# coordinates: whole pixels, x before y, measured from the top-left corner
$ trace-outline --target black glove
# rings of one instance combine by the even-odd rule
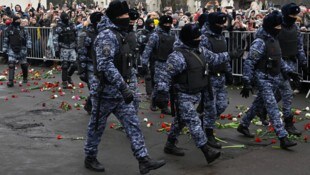
[[[155,98],[155,103],[158,108],[163,109],[167,107],[169,98],[169,94],[166,92],[162,91],[158,91],[158,93]]]
[[[123,97],[126,104],[128,104],[132,102],[134,98],[133,91],[132,91],[127,87],[125,87],[125,88],[121,90],[121,93]]]
[[[142,65],[142,67],[140,71],[141,76],[145,76],[146,75],[148,71],[148,67],[146,65]]]
[[[29,48],[27,48],[27,55],[30,55],[31,51],[31,49]]]
[[[243,87],[243,88],[240,93],[241,94],[243,98],[248,98],[250,93],[250,91],[253,95],[253,90],[252,86],[248,84],[244,84]]]
[[[55,57],[59,58],[60,56],[60,52],[58,51],[55,52]]]
[[[88,77],[86,72],[84,72],[80,74],[79,75],[80,80],[86,83],[88,83]]]
[[[310,71],[308,67],[307,68],[307,64],[303,64],[305,65],[301,65],[303,66],[301,67],[303,72],[303,75],[310,76]]]
[[[231,72],[226,72],[225,74],[226,84],[229,85],[233,85],[233,76]]]
[[[287,76],[293,80],[293,82],[292,80],[293,86],[298,87],[299,87],[302,79],[302,77],[300,76],[301,75],[295,72],[289,72],[288,71]]]

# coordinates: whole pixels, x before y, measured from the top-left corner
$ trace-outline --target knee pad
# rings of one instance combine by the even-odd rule
[[[69,62],[65,61],[63,61],[62,64],[62,69],[68,69],[69,67]]]

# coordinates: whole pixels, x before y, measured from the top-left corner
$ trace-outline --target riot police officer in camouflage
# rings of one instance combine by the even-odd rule
[[[28,30],[20,25],[21,21],[20,17],[14,15],[12,24],[10,24],[10,26],[6,28],[3,43],[3,50],[8,56],[9,76],[7,86],[9,87],[13,87],[14,85],[15,64],[20,63],[23,75],[23,83],[27,83],[28,73],[28,64],[26,56],[31,52],[32,43],[31,40]]]

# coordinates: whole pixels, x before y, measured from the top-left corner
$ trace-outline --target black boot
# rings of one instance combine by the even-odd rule
[[[184,151],[180,148],[179,149],[176,145],[176,141],[177,143],[176,139],[169,139],[169,137],[164,148],[164,152],[168,154],[170,154],[178,156],[183,156],[185,155]]]
[[[71,76],[68,76],[68,83],[72,85],[73,85],[73,82]]]
[[[27,83],[28,81],[28,64],[27,63],[25,64],[21,64],[21,66],[23,77],[23,83]]]
[[[73,82],[71,78],[71,77],[73,74],[77,69],[76,63],[71,63],[69,68],[68,71],[68,83],[73,84]]]
[[[68,87],[68,82],[67,81],[63,81],[62,84],[63,89],[67,89]]]
[[[170,115],[171,115],[171,112],[168,107],[166,108],[165,108],[161,110],[161,114]]]
[[[280,138],[280,147],[283,149],[285,149],[289,147],[295,146],[298,144],[295,142],[291,141],[286,137],[282,137],[284,138]]]
[[[150,159],[148,156],[146,156],[138,159],[139,163],[139,169],[141,174],[145,174],[149,172],[150,170],[154,170],[159,168],[163,166],[166,162],[163,160],[158,160],[158,161]]]
[[[254,138],[254,135],[250,133],[249,129],[246,127],[245,127],[241,124],[240,123],[237,129],[237,131],[241,133],[245,136],[250,138]]]
[[[89,95],[86,101],[86,105],[85,103],[84,109],[88,114],[89,116],[91,114],[92,106],[91,100]]]
[[[14,82],[12,81],[14,81],[15,67],[14,65],[14,68],[10,67],[9,70],[9,79],[8,77],[9,81],[7,84],[8,87],[13,87],[14,86]]]
[[[152,98],[150,106],[150,110],[153,111],[157,111],[158,110],[155,103],[155,98]]]
[[[214,148],[221,149],[222,145],[216,140],[213,132],[213,129],[209,129],[207,128],[205,129],[207,138],[208,139],[207,144],[210,146]]]
[[[211,148],[206,144],[200,148],[202,151],[208,163],[209,164],[215,160],[220,157],[221,153],[221,152],[218,151]]]
[[[260,120],[264,126],[268,126],[269,125],[269,121],[267,119],[267,115],[265,114],[260,114],[257,116],[261,119]]]
[[[290,117],[286,117],[284,120],[285,124],[285,128],[287,132],[291,135],[295,135],[299,137],[303,134],[298,130],[296,128],[294,125],[293,120],[293,116],[288,116]]]
[[[67,88],[67,87],[68,81],[67,83],[68,79],[68,66],[69,66],[67,61],[63,61],[62,66],[62,76],[63,88]]]
[[[105,170],[105,169],[101,163],[94,157],[88,157],[88,155],[85,159],[84,164],[86,168],[97,172],[104,172]]]

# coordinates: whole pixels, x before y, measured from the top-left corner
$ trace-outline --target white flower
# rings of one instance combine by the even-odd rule
[[[306,113],[305,116],[306,117],[310,117],[310,113]]]
[[[147,123],[147,126],[148,128],[151,127],[151,123]]]
[[[55,94],[54,97],[57,98],[59,96]]]
[[[143,119],[144,122],[148,122],[148,119],[146,118]]]
[[[280,110],[279,112],[279,113],[282,118],[283,114]]]
[[[232,118],[233,123],[234,122],[237,122],[237,118]]]
[[[310,109],[308,106],[304,109],[307,111],[309,111]]]
[[[74,96],[72,96],[73,101],[76,97]]]
[[[262,124],[262,122],[261,121],[257,121],[256,123],[255,121],[255,125],[261,126]]]

